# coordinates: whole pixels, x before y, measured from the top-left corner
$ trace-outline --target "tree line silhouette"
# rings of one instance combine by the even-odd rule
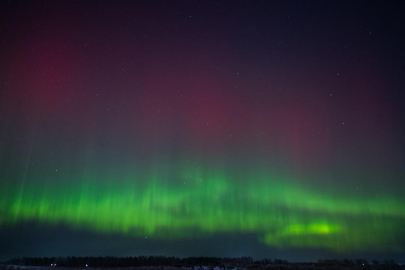
[[[126,257],[114,257],[110,256],[102,257],[78,257],[72,256],[70,257],[34,257],[16,258],[8,260],[6,264],[26,266],[49,266],[53,265],[67,267],[85,267],[86,265],[89,267],[129,267],[152,266],[185,266],[185,267],[198,265],[217,266],[229,263],[243,265],[254,263],[251,257],[228,258],[208,257],[192,257],[184,258],[160,256],[148,256]]]
[[[213,257],[192,257],[184,258],[160,256],[112,257],[114,256],[98,257],[79,257],[71,256],[69,257],[28,257],[11,259],[5,262],[5,265],[24,266],[36,266],[41,267],[45,266],[56,267],[85,267],[98,268],[133,267],[153,267],[157,268],[170,267],[194,267],[194,270],[216,270],[236,268],[255,269],[287,269],[300,269],[298,270],[312,269],[382,269],[386,270],[391,269],[398,269],[405,270],[405,266],[398,265],[394,260],[386,260],[382,262],[374,260],[370,263],[366,259],[348,260],[349,259],[339,260],[334,259],[328,260],[322,260],[312,263],[291,263],[286,260],[276,259],[272,260],[270,259],[254,260],[250,257],[225,258]]]

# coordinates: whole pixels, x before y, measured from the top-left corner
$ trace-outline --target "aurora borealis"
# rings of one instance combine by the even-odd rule
[[[9,244],[0,246],[0,260],[18,256],[116,255],[233,256],[273,257],[278,256],[292,260],[310,260],[329,257],[405,258],[405,154],[404,44],[399,33],[404,21],[400,13],[401,7],[391,4],[241,1],[198,2],[166,1],[45,1],[31,2],[18,1],[5,4],[2,13],[0,80],[0,242]]]

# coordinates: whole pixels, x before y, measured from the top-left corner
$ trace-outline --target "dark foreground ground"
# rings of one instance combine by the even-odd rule
[[[97,270],[95,269],[102,270],[263,270],[294,270],[292,269],[301,270],[331,269],[338,270],[353,270],[357,269],[366,270],[368,269],[373,270],[387,270],[392,269],[405,270],[405,266],[396,264],[394,265],[354,265],[350,266],[338,265],[324,265],[316,263],[290,263],[280,265],[274,264],[263,266],[252,265],[230,266],[193,266],[189,267],[181,266],[152,266],[130,267],[67,267],[35,266],[29,266],[7,265],[0,265],[0,270]]]
[[[285,260],[275,259],[270,259],[254,260],[250,257],[227,258],[209,257],[191,257],[185,258],[158,256],[116,257],[72,257],[35,257],[15,258],[7,261],[0,265],[0,270],[106,270],[274,270],[307,270],[320,269],[349,270],[353,269],[364,270],[387,270],[392,269],[405,270],[405,265],[400,264],[392,260],[379,261],[375,260],[370,262],[364,259],[348,260],[350,259],[338,260],[319,260],[318,262],[298,263],[291,263]]]

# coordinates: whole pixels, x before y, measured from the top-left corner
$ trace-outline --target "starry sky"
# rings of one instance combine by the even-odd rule
[[[324,258],[405,258],[405,93],[405,54],[403,4],[365,1],[259,1],[4,1],[1,8],[0,47],[0,240],[0,259],[22,256],[93,256],[104,255],[127,256],[147,255],[186,256],[251,256],[306,261]]]

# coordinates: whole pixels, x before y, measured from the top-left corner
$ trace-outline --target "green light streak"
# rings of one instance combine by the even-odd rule
[[[38,186],[26,184],[20,188],[3,187],[0,202],[0,226],[10,226],[25,221],[33,221],[49,224],[66,224],[74,228],[95,230],[104,233],[114,232],[136,236],[152,236],[162,239],[194,238],[213,233],[251,232],[257,234],[259,240],[266,244],[278,247],[302,247],[327,248],[342,252],[360,249],[403,249],[397,239],[405,236],[405,199],[392,198],[387,195],[369,192],[367,196],[348,194],[344,197],[333,192],[304,187],[295,179],[263,172],[254,172],[245,175],[227,174],[212,171],[208,173],[188,168],[174,174],[169,172],[172,180],[166,174],[154,172],[141,176],[132,174],[119,182],[108,180],[108,176],[94,178],[89,177],[77,184],[66,185],[66,181]]]

